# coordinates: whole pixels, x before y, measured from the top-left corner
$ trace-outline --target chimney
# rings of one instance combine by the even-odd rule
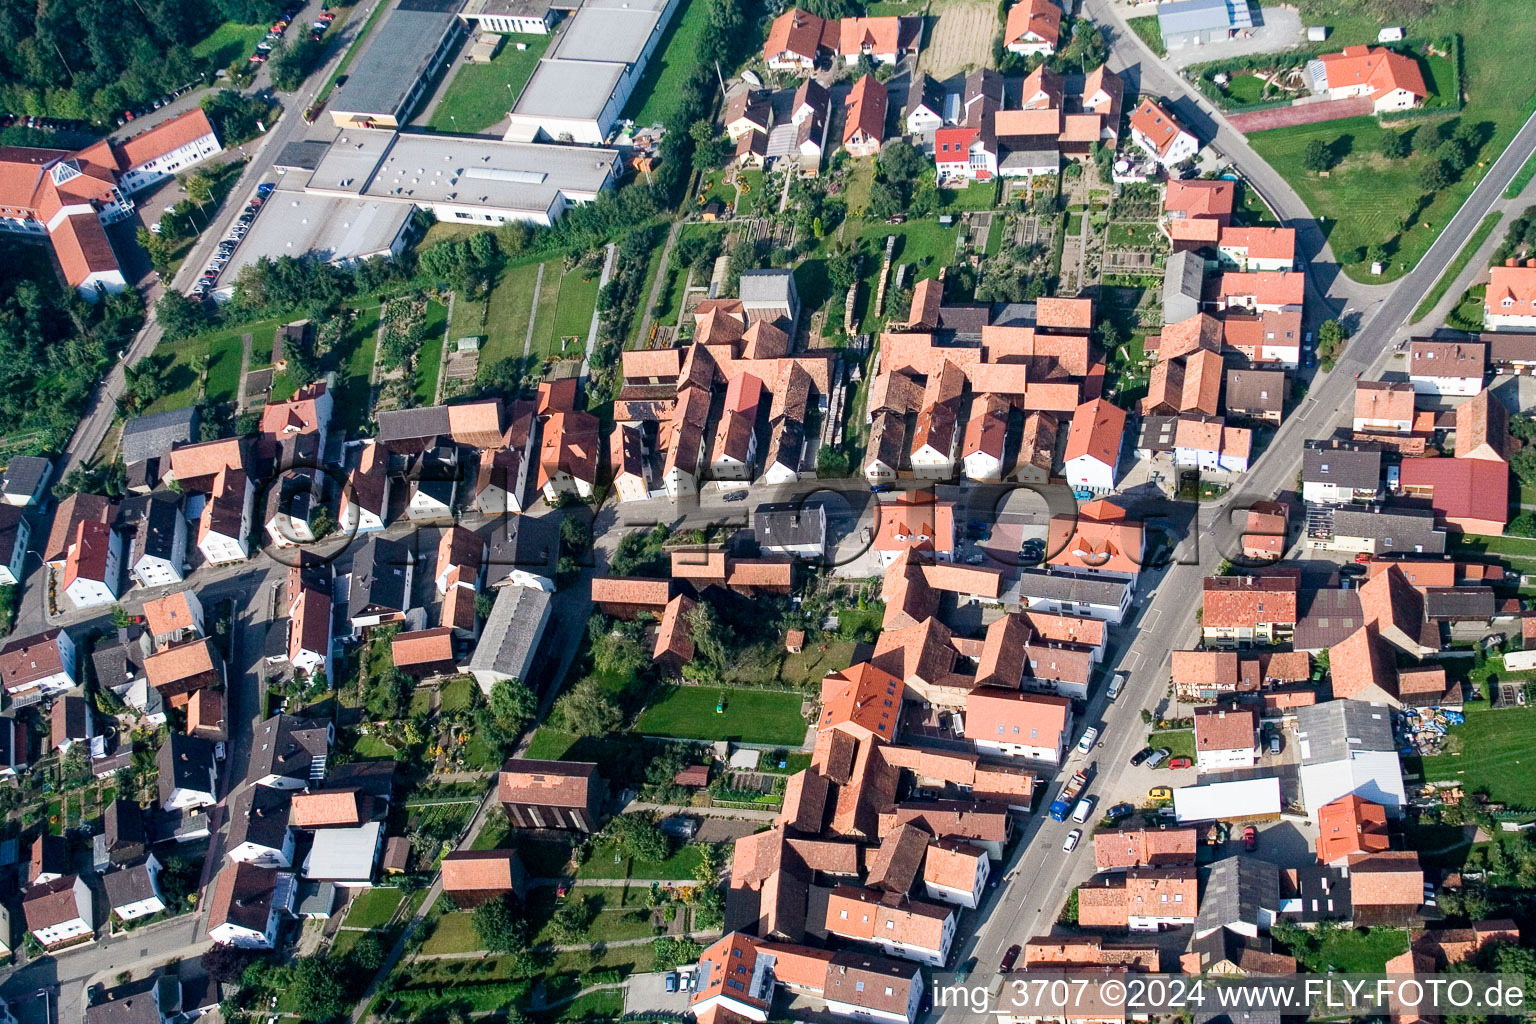
[[[1518,260],[1512,257],[1506,259],[1505,264],[1506,267],[1516,267],[1520,265]]]

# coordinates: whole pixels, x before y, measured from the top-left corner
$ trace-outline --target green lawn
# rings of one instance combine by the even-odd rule
[[[380,887],[363,891],[352,903],[345,921],[346,926],[358,928],[379,928],[388,923],[405,895],[404,890],[398,888]]]
[[[614,879],[627,878],[647,880],[677,880],[692,879],[699,860],[700,848],[696,845],[681,846],[663,861],[652,861],[622,856],[610,843],[599,841],[594,844],[590,855],[577,871],[578,879]]]
[[[505,269],[486,299],[466,300],[461,293],[455,300],[450,338],[456,341],[460,337],[479,336],[482,340],[479,359],[481,367],[489,367],[508,357],[521,357],[527,336],[528,323],[532,308],[534,290],[540,264],[532,263]]]
[[[1196,754],[1193,730],[1176,730],[1150,733],[1146,744],[1154,748],[1167,748],[1170,752],[1170,757],[1187,757],[1194,758]]]
[[[361,309],[351,328],[346,332],[335,355],[340,370],[335,415],[337,428],[345,430],[352,436],[358,435],[369,418],[371,391],[370,379],[376,353],[377,333],[382,310],[380,305],[375,304]]]
[[[1291,954],[1297,957],[1299,970],[1312,973],[1349,973],[1378,974],[1383,972],[1387,961],[1409,949],[1406,929],[1385,927],[1347,929],[1335,927],[1308,936],[1312,941],[1306,943],[1306,948],[1292,949]]]
[[[1481,331],[1483,323],[1486,284],[1477,284],[1465,291],[1457,304],[1446,317],[1446,324],[1453,328],[1473,332]]]
[[[974,182],[963,189],[939,189],[940,208],[946,212],[953,211],[987,210],[992,209],[997,205],[999,188],[998,180],[987,182]]]
[[[270,29],[271,23],[267,21],[257,25],[248,25],[226,22],[221,24],[208,36],[191,47],[192,56],[200,60],[209,59],[214,67],[221,69],[238,59],[248,57]]]
[[[682,0],[669,25],[626,106],[623,117],[632,118],[640,127],[669,122],[681,98],[682,87],[697,63],[698,46],[708,15],[708,4],[703,0]]]
[[[1153,15],[1127,19],[1127,26],[1159,57],[1165,57],[1167,52],[1161,33],[1159,19]]]
[[[1244,105],[1258,103],[1263,99],[1263,80],[1253,74],[1239,74],[1231,77],[1226,89],[1225,95],[1231,103]]]
[[[162,342],[156,346],[155,355],[171,358],[165,376],[169,391],[149,407],[149,412],[156,412],[187,407],[197,402],[205,359],[208,371],[207,394],[210,400],[217,402],[233,402],[238,396],[243,334],[251,333],[253,350],[270,350],[273,333],[286,318],[273,318],[210,332],[173,343]]]
[[[354,752],[357,757],[364,760],[393,760],[399,756],[399,752],[394,747],[375,736],[371,735],[360,736],[354,746]]]
[[[1536,6],[1489,0],[1471,0],[1453,7],[1439,4],[1404,26],[1408,36],[1433,39],[1458,32],[1463,42],[1465,108],[1455,120],[1391,123],[1389,131],[1414,130],[1413,156],[1397,162],[1378,155],[1384,129],[1372,118],[1356,118],[1255,133],[1248,137],[1249,144],[1288,180],[1320,221],[1346,273],[1358,281],[1394,280],[1416,264],[1474,187],[1478,178],[1505,147],[1529,111],[1536,82],[1524,71],[1529,41],[1536,33]],[[1449,134],[1459,122],[1487,127],[1488,137],[1475,164],[1454,184],[1427,197],[1418,181],[1443,131]],[[1325,179],[1301,167],[1302,152],[1314,138],[1329,145],[1339,163]],[[1392,259],[1390,270],[1380,278],[1371,277],[1362,250],[1376,242],[1387,244]],[[1429,68],[1438,82],[1440,69]],[[1404,220],[1402,235],[1393,238]]]
[[[908,272],[908,282],[934,277],[953,260],[958,233],[958,227],[941,225],[935,218],[923,218],[900,225],[866,224],[858,237],[866,255],[855,312],[863,330],[875,330],[877,325],[866,322],[874,299],[886,236],[895,234],[898,238],[893,259],[893,269],[903,263],[915,264],[914,269]],[[814,309],[829,298],[824,259],[806,260],[795,269],[795,278],[803,309]]]
[[[800,694],[775,691],[696,686],[678,686],[642,713],[635,730],[644,734],[708,740],[723,739],[798,747],[805,739],[807,726],[800,714]],[[726,703],[724,713],[716,714],[716,705],[723,691]]]
[[[505,118],[536,69],[553,36],[546,34],[508,34],[500,51],[490,63],[461,63],[427,125],[433,129],[446,132],[473,133],[483,132]],[[518,44],[524,44],[526,49],[518,49]]]
[[[429,406],[435,403],[437,381],[442,361],[445,331],[447,327],[447,307],[440,302],[433,300],[428,302],[426,311],[425,338],[418,357],[416,374],[417,378],[415,392],[421,406]]]
[[[587,887],[575,886],[561,902],[550,887],[535,889],[529,895],[527,913],[536,922],[547,922],[561,903],[584,897],[599,909],[592,923],[576,940],[560,939],[546,924],[535,935],[535,943],[570,944],[577,942],[614,942],[653,936],[649,910],[645,906],[646,889],[642,887]]]
[[[588,993],[553,1009],[532,1013],[532,1018],[542,1024],[563,1024],[561,1022],[616,1020],[623,1014],[624,1006],[623,993],[617,990],[602,990]]]
[[[1462,272],[1473,255],[1492,233],[1502,219],[1502,213],[1495,212],[1487,215],[1462,248],[1442,273],[1431,290],[1414,311],[1412,319],[1416,322],[1427,316],[1440,301],[1453,282]]]
[[[1532,154],[1517,173],[1503,194],[1504,198],[1516,198],[1536,177],[1536,154]]]
[[[598,297],[600,275],[596,273],[589,279],[584,278],[581,271],[577,270],[560,278],[559,293],[552,321],[552,330],[546,351],[549,355],[579,357],[584,351]],[[551,269],[547,265],[545,283],[549,282]],[[560,270],[557,262],[554,270]],[[575,341],[564,341],[571,338]]]
[[[439,701],[439,709],[441,713],[445,713],[469,708],[473,701],[474,682],[468,678],[456,678],[442,686]]]
[[[829,639],[823,644],[809,644],[798,653],[786,653],[780,666],[779,679],[792,686],[804,686],[818,682],[830,672],[842,670],[852,664],[856,644],[850,640]]]
[[[1487,792],[1493,800],[1524,807],[1534,803],[1529,786],[1532,768],[1521,763],[1536,747],[1536,709],[1524,708],[1493,709],[1483,705],[1468,705],[1465,725],[1451,727],[1447,753],[1423,759],[1424,779],[1429,782],[1457,781],[1469,792]],[[1505,673],[1494,671],[1494,677],[1506,677]],[[1507,677],[1525,676],[1529,673],[1518,673]]]
[[[439,917],[431,934],[421,948],[421,952],[426,954],[474,952],[483,948],[473,926],[471,913],[467,911],[445,913]]]

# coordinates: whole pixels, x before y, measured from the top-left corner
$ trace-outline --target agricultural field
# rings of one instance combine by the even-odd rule
[[[929,30],[920,58],[920,69],[937,79],[944,79],[971,68],[987,66],[992,58],[992,41],[999,28],[999,10],[997,5],[975,0],[943,0],[930,5],[929,11],[938,17]]]

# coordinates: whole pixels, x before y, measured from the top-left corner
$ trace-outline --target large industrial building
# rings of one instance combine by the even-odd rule
[[[429,91],[438,72],[462,38],[466,25],[457,14],[464,0],[402,0],[372,35],[356,60],[344,86],[333,91],[329,106],[332,120],[339,127],[399,128],[408,122],[416,106]]]
[[[552,52],[542,60],[512,110],[506,140],[527,142],[541,139],[599,145],[607,140],[677,7],[678,0],[588,0],[566,25]]]
[[[485,31],[507,34],[547,34],[553,24],[557,7],[544,0],[469,0],[458,15],[476,32]],[[559,7],[579,7],[579,0],[563,0]]]

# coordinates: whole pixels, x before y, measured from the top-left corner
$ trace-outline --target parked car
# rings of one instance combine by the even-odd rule
[[[1158,748],[1153,752],[1152,756],[1148,759],[1147,767],[1155,769],[1171,756],[1171,751],[1167,748]]]
[[[1153,756],[1154,752],[1153,748],[1149,747],[1144,747],[1130,758],[1130,765],[1134,767],[1140,766]]]
[[[1093,810],[1096,800],[1093,796],[1088,796],[1079,800],[1075,807],[1072,815],[1072,819],[1080,824],[1086,823]]]
[[[1016,944],[1009,947],[1005,952],[1000,963],[999,972],[1003,974],[1010,973],[1016,962],[1021,952],[1021,946]]]
[[[1099,731],[1098,727],[1089,727],[1085,732],[1077,746],[1078,753],[1086,754],[1091,750],[1098,739],[1099,735]]]
[[[1369,564],[1372,560],[1372,555],[1368,552],[1359,552],[1354,557],[1353,562],[1363,564]]]
[[[275,188],[275,184],[269,183],[263,183],[256,188],[257,195],[264,198],[271,195]]]
[[[1169,761],[1167,766],[1169,770],[1187,768],[1192,766],[1192,758],[1183,756],[1173,758]]]
[[[1073,829],[1067,836],[1062,847],[1063,852],[1071,852],[1077,846],[1082,834],[1082,830],[1078,829]]]
[[[749,492],[745,490],[734,490],[722,496],[722,500],[728,502],[744,501],[748,496]]]
[[[1148,799],[1152,801],[1167,800],[1172,800],[1172,788],[1165,786],[1156,786],[1148,790]]]
[[[1128,675],[1124,670],[1118,670],[1112,676],[1107,691],[1108,698],[1112,702],[1116,700],[1128,680]]]
[[[1113,806],[1107,810],[1106,817],[1112,822],[1117,822],[1129,817],[1133,814],[1135,809],[1131,803],[1123,802]]]
[[[1250,852],[1256,851],[1258,843],[1257,836],[1257,831],[1254,826],[1250,825],[1244,828],[1242,837],[1245,851]]]
[[[665,990],[668,994],[677,992],[678,988],[678,976],[676,972],[668,972],[664,980]]]
[[[1280,732],[1277,730],[1270,734],[1268,746],[1271,755],[1277,755],[1281,753],[1282,747],[1282,738]]]

